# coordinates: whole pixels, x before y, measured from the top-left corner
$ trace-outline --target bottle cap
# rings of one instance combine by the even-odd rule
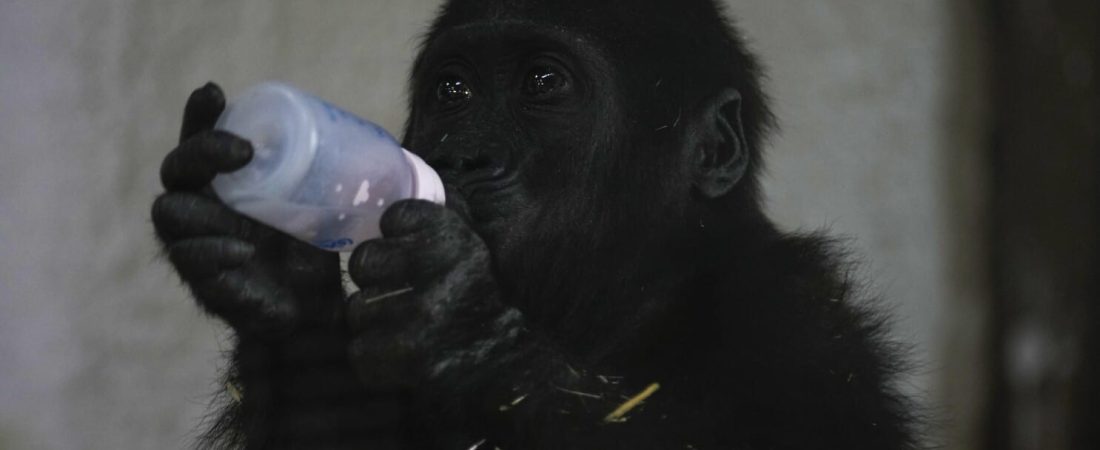
[[[414,187],[413,198],[427,200],[441,205],[445,203],[445,194],[443,184],[437,173],[418,156],[408,150],[402,149],[403,152],[412,169],[414,180]]]

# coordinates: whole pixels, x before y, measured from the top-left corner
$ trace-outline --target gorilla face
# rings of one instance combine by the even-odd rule
[[[678,126],[649,126],[651,92],[631,94],[629,81],[643,72],[623,73],[622,64],[612,64],[599,40],[566,28],[517,20],[464,23],[444,29],[428,42],[415,67],[412,91],[412,109],[404,145],[417,151],[440,172],[447,186],[450,206],[463,213],[489,245],[502,272],[517,271],[537,256],[537,265],[576,265],[577,260],[556,262],[554,248],[586,249],[579,256],[620,252],[627,239],[644,242],[638,223],[659,231],[673,218],[680,217],[691,185],[684,173],[684,152],[678,142]],[[622,207],[636,203],[644,198],[645,207]]]
[[[536,213],[507,206],[518,204],[548,206],[544,203],[566,195],[576,195],[604,161],[621,125],[615,85],[604,60],[594,46],[583,42],[563,42],[551,29],[533,30],[521,22],[506,24],[474,24],[446,31],[424,51],[414,79],[414,106],[407,135],[409,146],[422,152],[464,199],[474,222],[491,231],[495,222],[514,220],[517,213]]]
[[[440,34],[423,52],[414,77],[412,116],[407,134],[408,147],[419,150],[457,194],[455,207],[468,213],[472,222],[488,237],[499,237],[502,229],[528,224],[556,200],[578,195],[596,166],[617,128],[613,84],[598,53],[591,45],[563,41],[550,30],[531,29],[521,22],[502,24],[498,22],[463,25]]]

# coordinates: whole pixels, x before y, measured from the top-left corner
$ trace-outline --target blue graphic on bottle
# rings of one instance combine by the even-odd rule
[[[340,238],[332,239],[315,241],[313,244],[318,247],[329,250],[339,250],[349,246],[355,242],[351,239],[346,237],[342,237]]]
[[[324,100],[312,95],[306,94],[307,95],[321,105],[330,121],[334,122],[349,121],[359,125],[372,131],[377,137],[396,143],[395,139],[387,132],[383,129],[375,124],[342,109],[331,104]]]

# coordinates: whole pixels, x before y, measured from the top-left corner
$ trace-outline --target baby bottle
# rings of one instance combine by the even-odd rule
[[[223,202],[239,212],[322,249],[348,252],[363,241],[380,236],[378,221],[387,205],[402,199],[417,198],[443,204],[444,190],[439,176],[419,157],[401,147],[395,139],[380,127],[286,84],[267,82],[250,88],[229,103],[214,127],[230,132],[250,141],[254,150],[253,159],[241,169],[216,176],[211,185]]]

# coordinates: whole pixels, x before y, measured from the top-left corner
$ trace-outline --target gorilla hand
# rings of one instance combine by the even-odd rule
[[[490,256],[484,241],[453,211],[425,201],[410,200],[396,203],[384,213],[380,225],[384,237],[365,242],[356,249],[349,262],[349,273],[361,290],[349,298],[348,322],[354,336],[350,350],[353,365],[360,379],[372,388],[384,390],[418,387],[418,391],[463,389],[462,383],[449,383],[447,379],[468,380],[476,372],[483,372],[520,333],[522,318],[518,311],[503,304],[490,265]]]
[[[219,434],[243,433],[250,447],[305,446],[335,440],[363,447],[373,446],[379,436],[387,436],[402,413],[394,401],[371,396],[356,379],[347,359],[347,332],[342,319],[344,296],[338,255],[314,248],[233,211],[216,198],[208,185],[216,174],[241,168],[253,155],[248,141],[212,128],[225,104],[221,89],[211,83],[193,92],[186,105],[179,146],[164,159],[160,174],[166,191],[155,201],[151,217],[169,259],[204,309],[226,321],[238,336],[227,381],[244,393],[242,399],[224,412],[220,424],[206,438],[236,440]]]
[[[332,324],[343,295],[337,255],[313,248],[231,210],[213,195],[209,183],[217,173],[237,170],[251,160],[252,150],[249,142],[229,133],[212,129],[225,104],[224,95],[217,85],[209,83],[191,94],[185,109],[179,145],[166,156],[161,167],[161,179],[166,192],[155,201],[152,210],[153,223],[169,259],[203,308],[228,322],[237,333],[268,339],[286,335],[305,322]]]
[[[450,446],[481,441],[507,448],[521,448],[523,433],[537,433],[534,439],[550,448],[581,448],[575,439],[603,439],[594,448],[610,448],[627,434],[652,433],[654,423],[639,419],[630,427],[605,427],[609,413],[640,391],[639,380],[609,381],[575,355],[567,354],[546,335],[529,327],[521,311],[504,303],[490,264],[490,254],[483,240],[453,211],[419,199],[394,203],[383,216],[381,226],[384,237],[361,244],[349,260],[351,277],[362,290],[349,298],[347,317],[353,336],[350,349],[351,363],[360,379],[371,389],[412,392],[414,416],[425,420],[429,437]],[[661,409],[651,404],[649,418],[660,417]],[[545,432],[549,430],[570,430],[566,433]]]

